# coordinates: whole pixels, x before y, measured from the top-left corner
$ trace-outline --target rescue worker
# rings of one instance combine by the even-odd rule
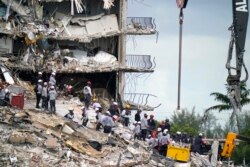
[[[111,116],[115,116],[114,115],[120,116],[120,112],[119,107],[117,102],[113,102],[110,106],[111,107],[107,110],[111,113]]]
[[[159,150],[160,148],[159,149],[160,142],[159,144],[160,139],[163,135],[162,130],[159,126],[157,129],[156,142],[157,143],[155,147],[155,149]]]
[[[140,122],[135,122],[135,127],[133,131],[134,133],[134,140],[137,139],[139,140],[140,139],[141,131],[141,122],[139,121]]]
[[[125,108],[122,112],[122,118],[123,122],[122,120],[124,126],[128,127],[130,121],[131,111],[130,109],[129,111],[130,106],[129,105],[125,105]]]
[[[181,143],[182,142],[181,137],[181,132],[179,131],[177,131],[175,137],[174,136],[174,141],[177,143]]]
[[[74,116],[74,110],[71,106],[71,108],[69,108],[69,113],[64,116],[64,117],[68,119],[73,120]]]
[[[43,80],[42,72],[38,72],[36,80],[36,83],[37,85],[39,80]]]
[[[202,150],[202,145],[204,144],[202,139],[203,137],[202,133],[198,133],[200,134],[195,138],[194,143],[194,147],[193,148],[195,153],[198,152],[196,153],[202,154],[201,148]]]
[[[36,87],[36,108],[40,108],[40,102],[42,94],[42,80],[40,80],[42,79],[38,80],[38,83]]]
[[[5,106],[11,106],[10,101],[10,93],[8,89],[5,89],[5,93],[4,98]]]
[[[0,104],[1,106],[5,106],[5,99],[4,101],[5,97],[5,91],[2,85],[0,87]]]
[[[166,156],[167,151],[167,147],[169,140],[168,130],[166,128],[163,132],[163,134],[161,138],[159,140],[159,148],[160,146],[159,150],[159,154],[165,156]]]
[[[101,104],[98,102],[96,98],[95,99],[94,97],[92,106],[94,110],[97,108],[102,108]]]
[[[55,89],[56,83],[56,79],[55,78],[56,72],[52,72],[51,77],[50,75],[49,82],[50,86],[54,86]]]
[[[140,120],[141,122],[141,118],[140,115],[142,111],[140,110],[142,109],[138,109],[136,114],[135,115],[135,121],[139,122]]]
[[[42,96],[41,94],[42,100],[42,108],[45,108],[43,109],[48,110],[48,91],[47,82],[44,82],[42,90]]]
[[[84,105],[82,108],[81,106],[82,114],[82,121],[83,119],[82,125],[85,126],[87,125],[89,119],[88,118],[88,112],[85,108]]]
[[[165,121],[165,125],[164,126],[163,131],[166,129],[168,129],[169,132],[171,127],[169,120],[170,119],[166,119]]]
[[[141,137],[143,141],[145,141],[147,134],[148,124],[147,119],[148,115],[145,113],[143,118],[141,120]]]
[[[102,108],[95,108],[96,113],[96,117],[97,121],[96,130],[99,131],[100,130],[102,126],[101,121],[103,116],[102,112]]]
[[[51,112],[54,113],[56,112],[56,102],[57,92],[55,91],[55,87],[53,86],[51,86],[49,91],[49,95],[50,109]]]
[[[109,111],[106,111],[105,115],[103,116],[101,122],[104,129],[104,133],[111,133],[112,129],[113,126],[114,128],[115,124],[116,123],[114,123],[110,113]]]
[[[86,109],[89,109],[89,107],[91,103],[91,99],[93,95],[92,94],[91,86],[92,84],[89,80],[86,84],[86,85],[83,89],[84,101]]]
[[[147,142],[148,144],[152,149],[156,147],[155,146],[157,145],[156,139],[154,138],[150,135],[148,135]]]
[[[153,135],[152,134],[153,130],[157,129],[156,128],[156,121],[154,120],[154,116],[155,115],[151,114],[149,119],[148,120],[148,130],[149,134]]]

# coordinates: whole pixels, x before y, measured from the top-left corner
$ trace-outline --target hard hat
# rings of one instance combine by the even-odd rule
[[[81,110],[84,110],[86,108],[83,106],[82,105]]]
[[[107,116],[108,115],[111,115],[109,111],[106,111]]]
[[[180,135],[182,133],[179,131],[177,131],[176,134]]]
[[[201,133],[199,133],[199,136],[203,136],[203,134]]]
[[[95,98],[93,98],[93,101],[96,102],[98,100]]]
[[[39,83],[43,81],[41,80],[40,78],[38,81]]]
[[[127,104],[126,103],[125,108],[129,109],[131,107],[129,106],[131,105]]]
[[[167,133],[168,131],[168,129],[164,129],[163,133]]]
[[[159,127],[157,130],[159,132],[163,130]]]
[[[39,75],[42,75],[42,72],[38,72]]]
[[[47,82],[44,82],[45,87],[47,84]]]
[[[141,122],[139,121],[136,123],[141,124]]]
[[[53,89],[56,87],[52,86],[49,88]]]
[[[56,75],[56,73],[54,72],[52,72],[52,75]]]
[[[8,93],[10,91],[7,89],[5,89],[5,93]]]
[[[72,111],[74,110],[73,107],[71,107],[67,110]]]
[[[151,135],[148,135],[148,138],[151,138]]]
[[[117,102],[113,102],[113,105],[118,105],[118,103]]]
[[[99,107],[97,107],[96,106],[95,111],[99,111]]]

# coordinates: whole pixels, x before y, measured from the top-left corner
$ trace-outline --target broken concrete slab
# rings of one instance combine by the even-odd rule
[[[116,15],[106,15],[101,18],[102,19],[91,21],[87,21],[86,24],[86,28],[89,35],[97,35],[97,34],[101,35],[108,34],[114,32],[119,32],[118,22],[117,19]]]
[[[58,148],[59,144],[58,146],[57,139],[52,137],[48,137],[46,141],[45,142],[45,146],[49,149],[54,149]]]
[[[71,22],[77,24],[81,26],[85,26],[86,25],[86,21],[96,20],[99,19],[104,16],[104,13],[100,13],[100,14],[92,16],[83,16],[85,17],[81,16],[74,16],[71,20]]]

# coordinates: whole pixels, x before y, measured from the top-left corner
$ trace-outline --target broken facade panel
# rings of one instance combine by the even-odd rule
[[[33,83],[33,79],[25,77],[28,73],[33,75],[42,70],[46,76],[52,71],[56,70],[58,74],[57,77],[60,78],[66,74],[70,74],[70,78],[80,75],[85,76],[83,81],[90,80],[101,82],[95,78],[100,78],[99,74],[105,73],[104,78],[100,80],[105,82],[101,84],[96,83],[97,88],[106,88],[114,99],[119,92],[117,88],[122,86],[118,84],[125,82],[115,73],[119,72],[123,73],[127,71],[132,72],[153,72],[153,68],[149,68],[150,60],[146,62],[146,69],[141,66],[131,66],[119,60],[126,58],[126,50],[120,51],[122,46],[126,45],[125,41],[121,40],[129,31],[128,26],[124,29],[121,25],[130,25],[130,23],[134,23],[134,27],[140,23],[140,26],[135,28],[150,29],[150,35],[155,29],[151,18],[141,19],[137,18],[129,19],[127,24],[126,17],[123,12],[127,11],[127,5],[126,1],[110,0],[76,0],[72,1],[66,0],[32,0],[20,1],[14,0],[10,1],[4,0],[0,0],[0,30],[1,36],[0,41],[6,44],[0,46],[0,51],[2,63],[10,70],[17,71],[25,80],[29,80]],[[3,59],[3,52],[12,53],[9,60]]]

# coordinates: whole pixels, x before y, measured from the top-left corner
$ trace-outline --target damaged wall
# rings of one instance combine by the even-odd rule
[[[1,37],[0,38],[0,53],[12,53],[13,51],[13,42],[12,38],[8,37],[9,36],[3,36]]]

